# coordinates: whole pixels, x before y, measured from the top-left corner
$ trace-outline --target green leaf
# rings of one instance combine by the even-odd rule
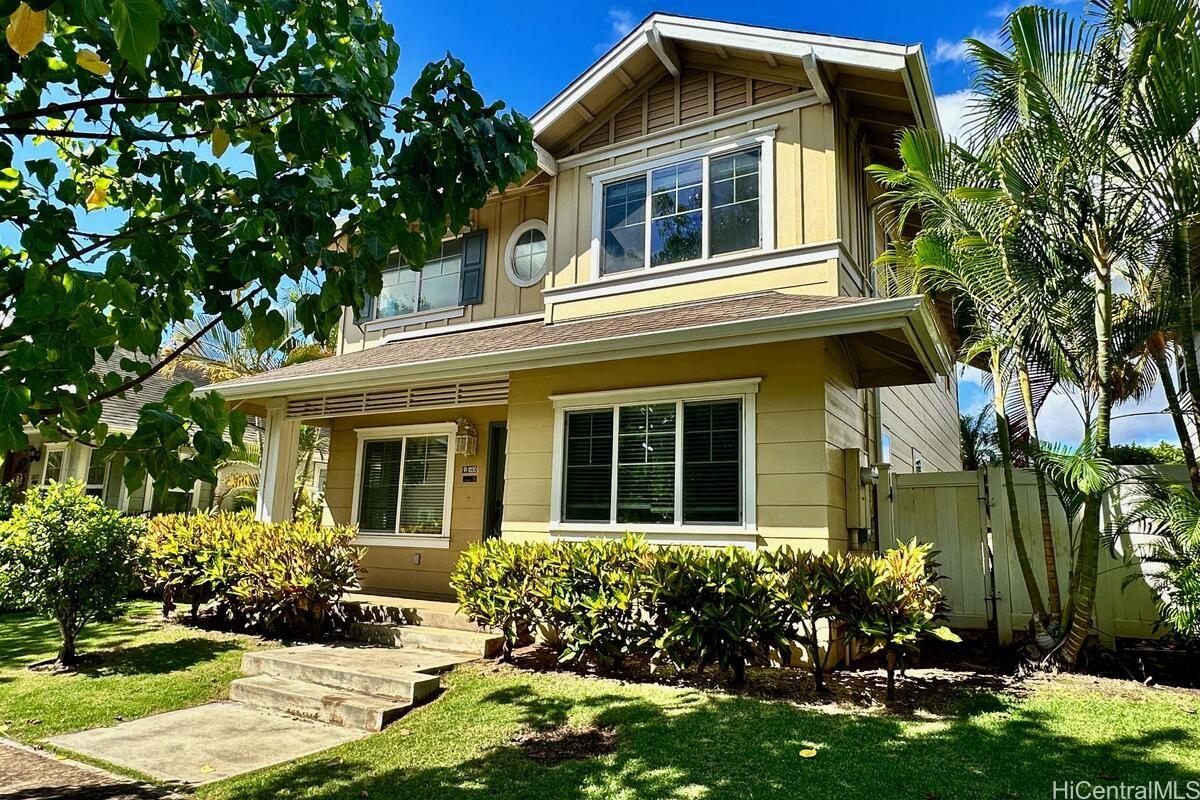
[[[146,57],[157,47],[160,37],[159,23],[163,15],[163,8],[157,0],[114,0],[110,16],[113,32],[120,54],[140,72],[144,74]]]

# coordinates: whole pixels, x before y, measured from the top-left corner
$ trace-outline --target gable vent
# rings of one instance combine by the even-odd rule
[[[289,400],[287,410],[288,418],[323,418],[420,409],[450,408],[458,406],[504,404],[508,399],[508,380],[500,380],[403,387],[378,391],[324,396]]]

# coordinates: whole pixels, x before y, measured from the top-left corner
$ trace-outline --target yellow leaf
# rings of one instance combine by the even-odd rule
[[[200,767],[200,771],[203,773],[211,773],[216,770],[210,765],[206,764]]]
[[[107,206],[107,196],[108,188],[111,182],[107,179],[101,178],[96,181],[91,192],[85,201],[85,206],[88,211],[95,210]]]
[[[813,758],[817,755],[817,751],[811,748],[807,748],[799,751],[800,757],[805,758]]]
[[[102,59],[95,51],[84,50],[77,53],[76,60],[77,65],[82,68],[97,75],[104,76],[110,74],[111,70],[110,65]]]
[[[211,144],[213,155],[219,159],[227,149],[230,143],[230,138],[228,133],[219,127],[213,131]]]
[[[35,11],[26,3],[22,2],[9,18],[9,23],[6,30],[6,38],[10,47],[22,58],[32,51],[44,38],[46,31],[46,11]]]

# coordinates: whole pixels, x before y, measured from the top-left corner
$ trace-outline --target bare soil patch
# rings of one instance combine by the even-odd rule
[[[616,734],[610,729],[594,725],[584,726],[562,726],[550,729],[525,731],[514,737],[512,741],[526,757],[541,764],[550,765],[572,760],[583,760],[611,753],[616,748]]]

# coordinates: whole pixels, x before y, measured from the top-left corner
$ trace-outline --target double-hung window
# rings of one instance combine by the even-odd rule
[[[631,175],[624,169],[610,179],[600,178],[600,274],[605,275],[700,261],[708,258],[764,248],[767,204],[763,200],[764,149],[770,146],[770,140],[722,148],[706,154],[655,165]]]
[[[556,396],[555,495],[551,519],[561,528],[648,531],[678,529],[753,528],[753,495],[754,401],[758,381],[750,380],[605,393],[604,398],[587,395]]]
[[[363,534],[408,537],[449,537],[450,501],[453,484],[453,439],[456,429],[454,423],[429,425],[365,429],[358,430],[359,445],[353,511],[353,520]]]

